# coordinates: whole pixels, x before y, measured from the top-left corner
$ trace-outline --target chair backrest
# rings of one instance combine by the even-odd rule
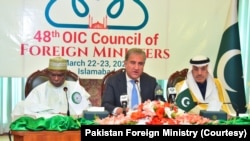
[[[177,71],[171,74],[169,78],[168,77],[167,89],[166,87],[167,91],[166,89],[167,93],[167,96],[166,96],[168,100],[169,101],[173,101],[169,99],[170,97],[170,93],[174,92],[172,91],[173,89],[171,88],[175,87],[176,84],[181,81],[185,79],[186,79],[187,74],[188,70],[189,69],[185,68],[180,71]]]
[[[120,72],[124,72],[125,70],[125,68],[120,68],[122,69],[114,70],[108,73],[104,76],[102,80],[101,91],[101,96],[102,96],[106,86],[106,82],[109,77],[114,74]]]
[[[174,87],[176,84],[177,83],[185,79],[187,75],[188,69],[186,68],[182,69],[181,71],[177,71],[171,74],[169,78],[168,79],[167,88],[170,87]]]
[[[48,69],[46,68],[47,69],[39,70],[38,70],[30,75],[31,76],[28,76],[25,86],[25,97],[27,97],[31,90],[37,86],[38,85],[48,80],[49,79],[48,74]],[[66,80],[73,81],[77,81],[79,79],[77,74],[76,74],[73,72],[69,70],[67,70],[66,75]],[[81,84],[81,80],[80,83],[80,85],[84,86]]]

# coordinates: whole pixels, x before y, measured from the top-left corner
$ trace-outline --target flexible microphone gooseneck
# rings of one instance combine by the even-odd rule
[[[222,104],[231,104],[234,109],[236,113],[236,117],[239,117],[239,110],[238,106],[239,108],[238,104],[232,101],[230,102],[225,102]]]
[[[140,94],[140,92],[139,81],[138,80],[134,80],[137,87],[139,91]]]
[[[141,97],[141,90],[139,85],[139,81],[137,79],[135,80],[134,80],[137,88],[139,92],[139,96]]]
[[[67,93],[68,89],[69,88],[65,87],[63,89],[65,92],[67,103],[67,116],[70,116],[69,105],[69,103]]]
[[[221,104],[229,104],[236,107],[236,110],[234,107],[234,109],[236,113],[236,117],[239,117],[238,105],[232,102],[224,102]],[[210,104],[209,103],[205,103],[195,102],[196,105],[206,104]]]

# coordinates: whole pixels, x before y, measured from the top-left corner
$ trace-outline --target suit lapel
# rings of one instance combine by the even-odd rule
[[[121,72],[123,73],[119,74],[119,79],[118,77],[119,84],[118,82],[118,87],[120,94],[120,95],[125,94],[127,94],[127,85],[125,72]]]

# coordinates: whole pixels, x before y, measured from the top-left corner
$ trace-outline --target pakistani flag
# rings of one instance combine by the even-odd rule
[[[191,95],[189,89],[185,89],[185,90],[178,94],[178,96],[176,98],[176,104],[178,107],[186,112],[190,111],[190,110],[196,106],[196,104],[193,100]]]
[[[237,17],[237,0],[231,0],[231,5],[228,11],[227,19],[224,32],[221,41],[220,47],[218,53],[216,62],[214,70],[214,76],[218,78],[222,83],[223,86],[226,90],[231,100],[232,105],[236,111],[240,113],[244,113],[246,110],[245,105],[246,107],[246,101],[245,97],[244,84],[243,77],[242,62],[240,44],[239,33]]]

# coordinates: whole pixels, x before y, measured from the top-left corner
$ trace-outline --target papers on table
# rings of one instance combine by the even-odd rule
[[[208,111],[220,111],[222,104],[220,101],[210,101],[208,104],[207,112]]]
[[[105,111],[104,107],[99,107],[93,106],[91,107],[90,107],[86,110],[88,111],[97,112],[101,112]]]

